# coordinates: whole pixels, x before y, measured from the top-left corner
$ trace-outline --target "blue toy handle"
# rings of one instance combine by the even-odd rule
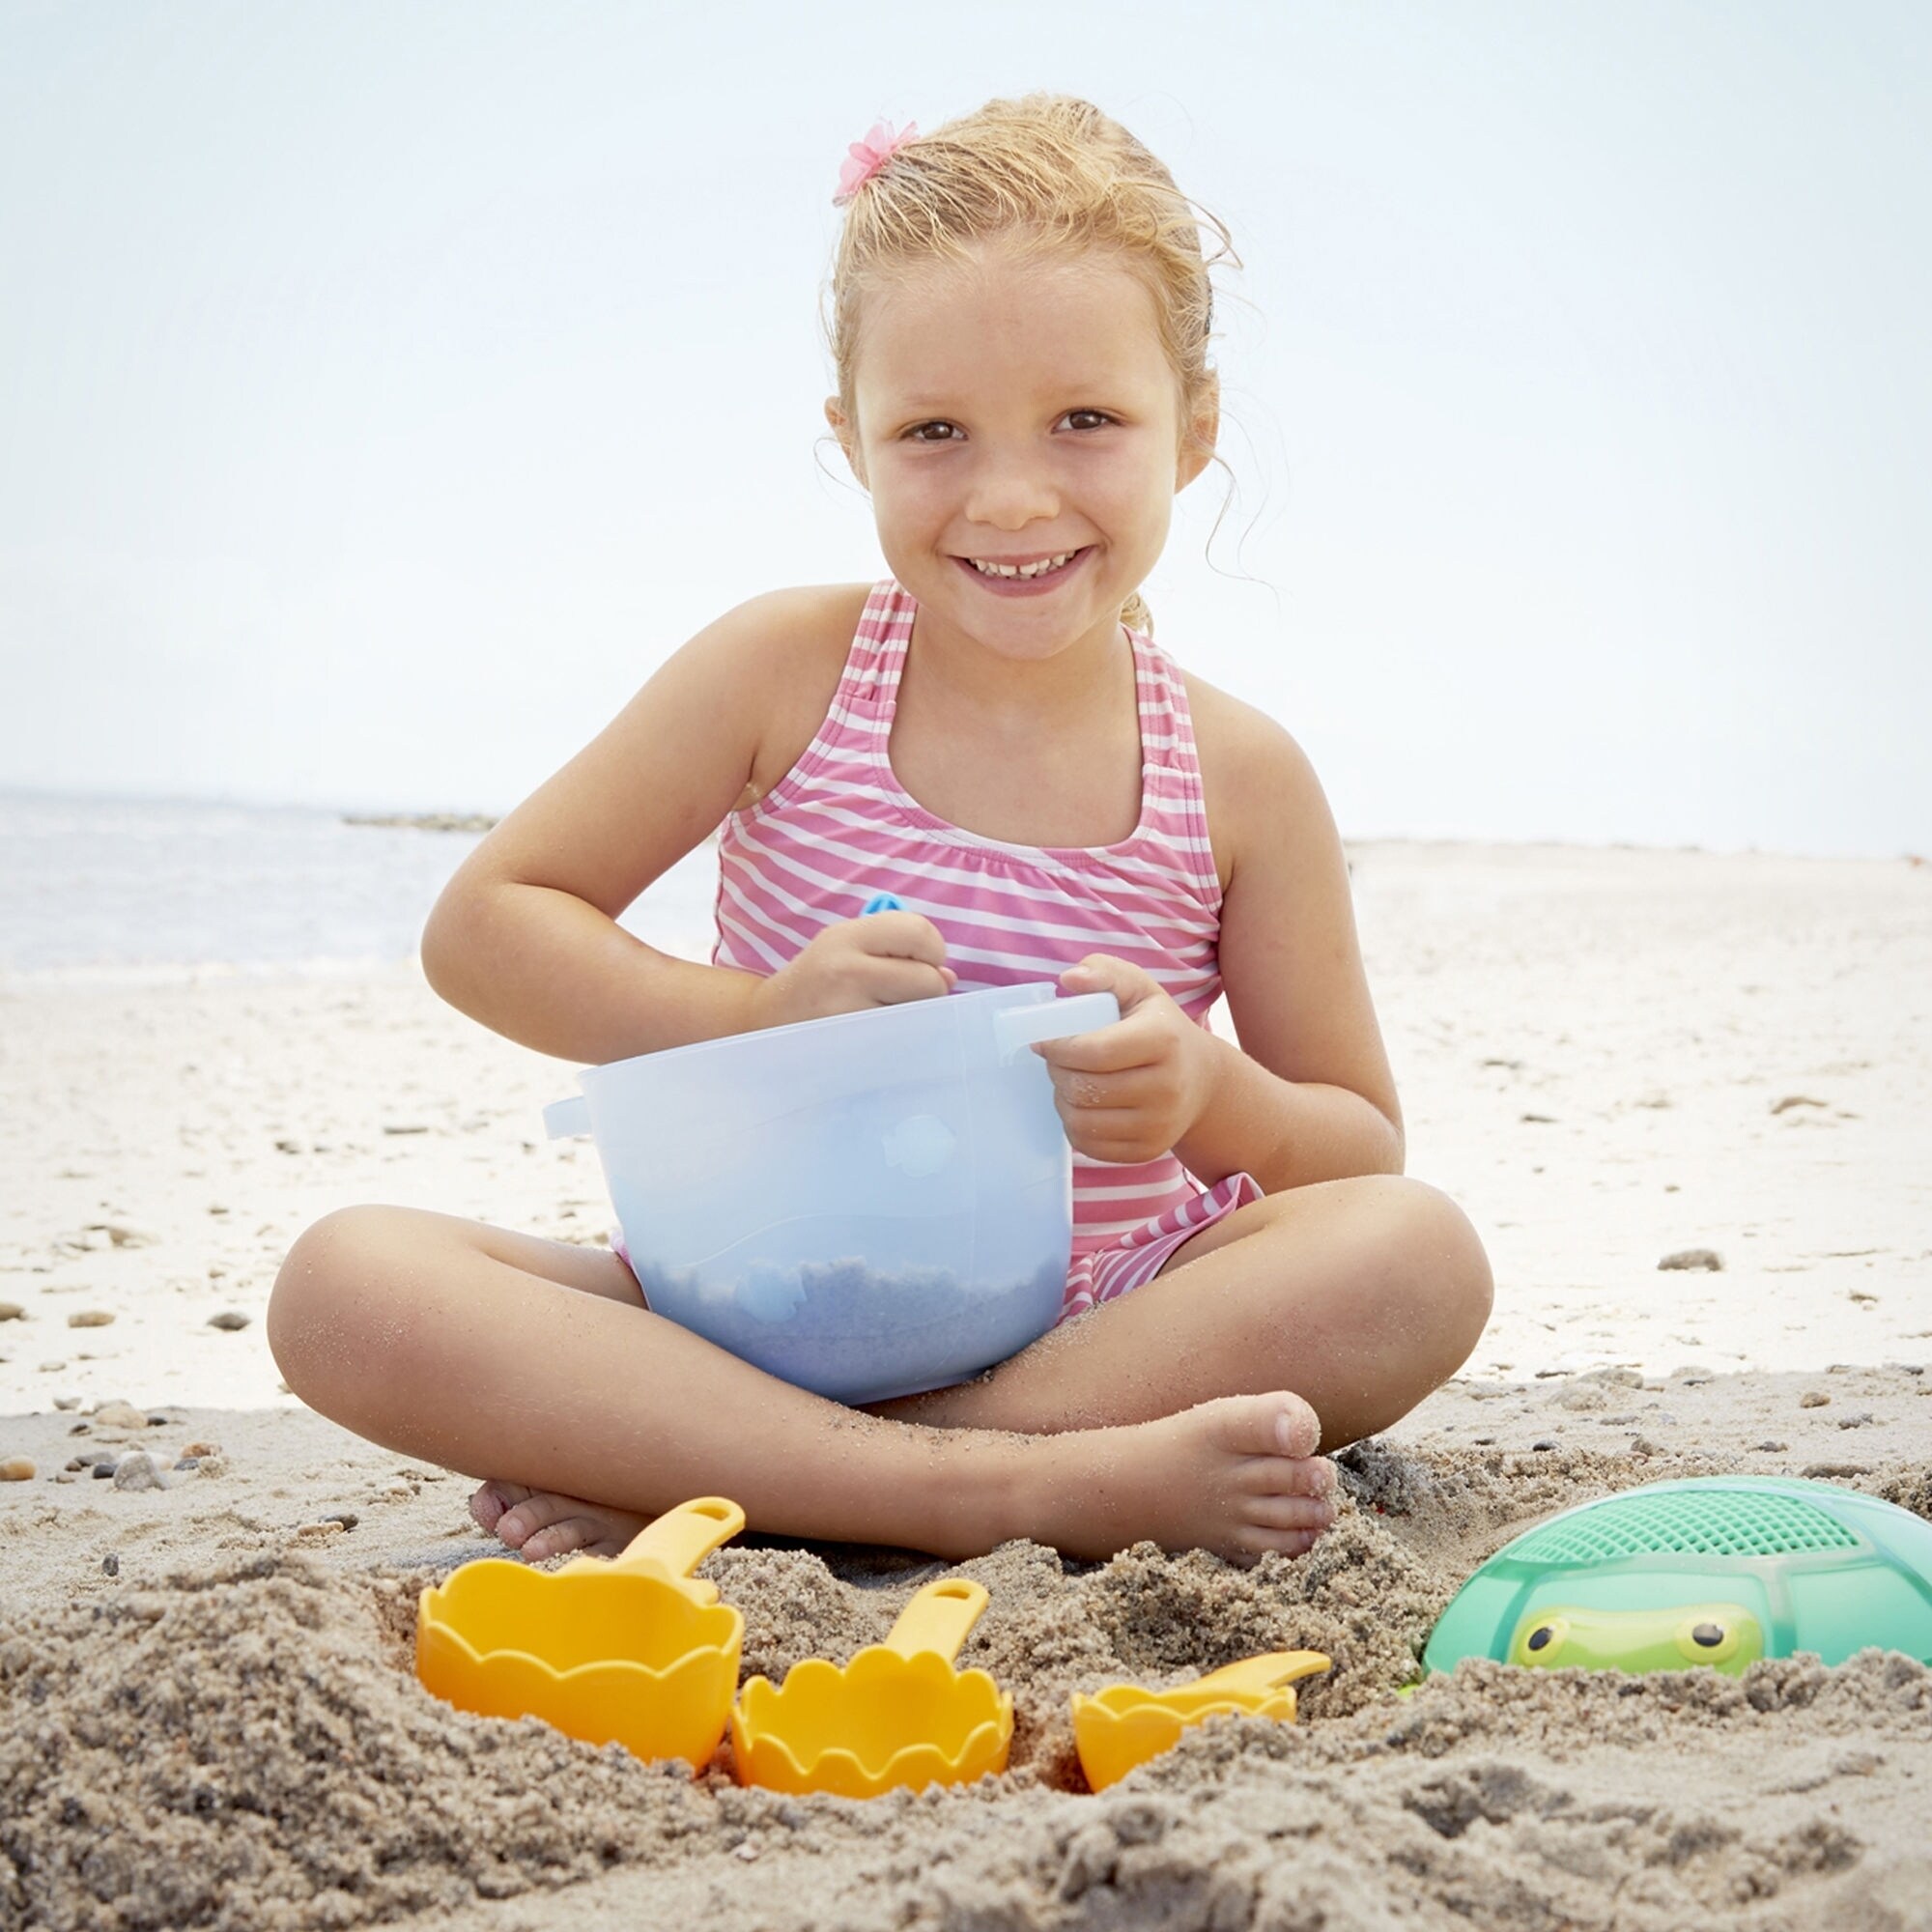
[[[885,911],[905,909],[903,902],[894,894],[888,891],[874,893],[862,906],[860,916],[867,916]]]

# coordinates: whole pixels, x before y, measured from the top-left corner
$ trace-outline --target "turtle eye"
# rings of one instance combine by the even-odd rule
[[[1530,1633],[1526,1639],[1526,1648],[1532,1652],[1542,1651],[1553,1640],[1555,1634],[1554,1627],[1547,1624],[1538,1627]]]
[[[1721,1626],[1706,1620],[1694,1626],[1690,1634],[1693,1642],[1703,1648],[1715,1648],[1722,1644],[1726,1634]]]

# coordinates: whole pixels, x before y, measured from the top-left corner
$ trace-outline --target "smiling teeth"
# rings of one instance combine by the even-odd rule
[[[1004,578],[1035,578],[1063,566],[1078,554],[1077,550],[1027,565],[1005,565],[973,558],[969,559],[975,568],[982,574]]]

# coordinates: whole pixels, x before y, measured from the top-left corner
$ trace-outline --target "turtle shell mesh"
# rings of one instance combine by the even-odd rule
[[[1596,1564],[1645,1554],[1671,1553],[1747,1557],[1861,1547],[1861,1540],[1826,1510],[1801,1499],[1770,1493],[1733,1491],[1720,1492],[1682,1492],[1658,1495],[1617,1497],[1528,1533],[1508,1548],[1512,1558],[1540,1563]]]

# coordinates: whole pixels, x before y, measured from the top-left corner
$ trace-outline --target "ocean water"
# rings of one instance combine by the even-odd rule
[[[415,953],[424,918],[446,881],[481,835],[349,825],[340,813],[305,808],[270,808],[193,801],[136,801],[0,792],[0,973],[138,978],[217,966],[251,971],[349,971],[406,960]],[[715,853],[707,844],[671,869],[625,916],[622,923],[653,944],[696,957],[707,945]]]

